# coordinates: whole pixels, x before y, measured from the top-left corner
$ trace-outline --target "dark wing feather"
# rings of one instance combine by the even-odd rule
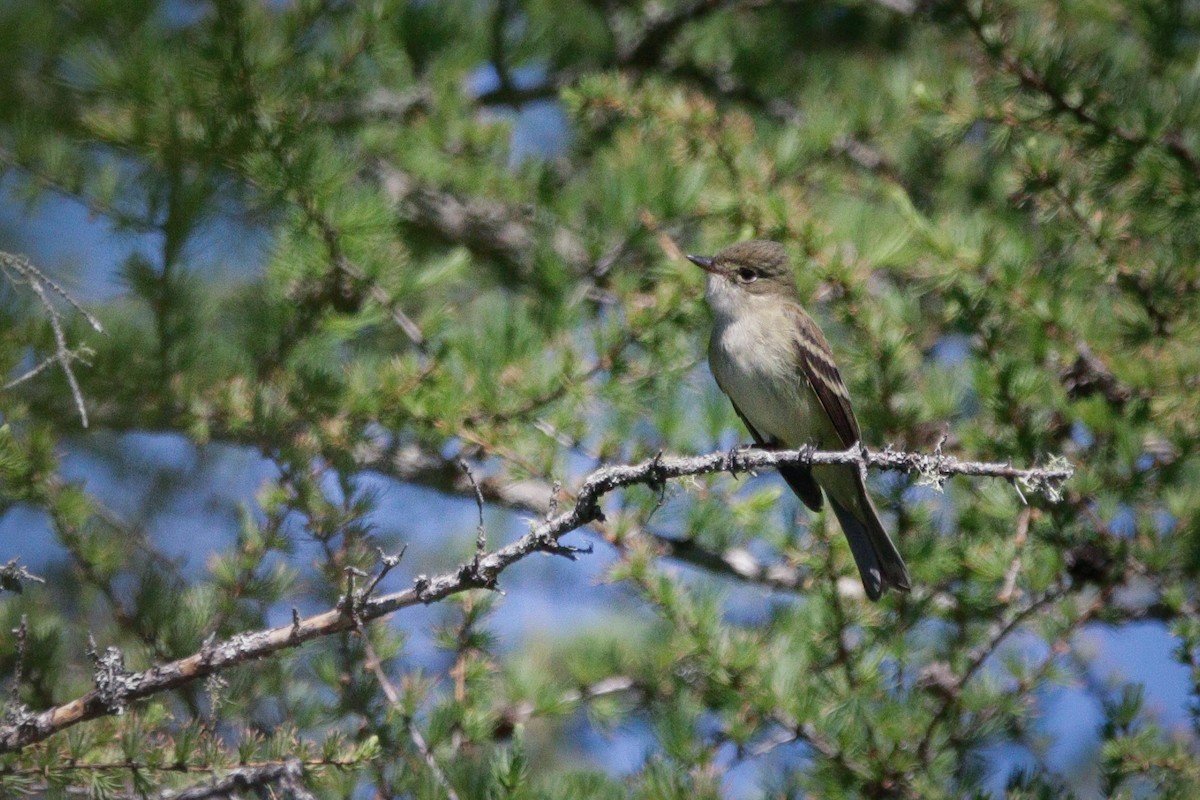
[[[796,343],[802,372],[814,391],[831,421],[843,448],[848,448],[861,439],[860,429],[851,405],[848,392],[837,368],[827,341],[816,324],[800,306],[788,306],[794,316],[798,333]]]
[[[809,468],[801,465],[778,467],[778,471],[795,493],[809,509],[815,512],[821,510],[823,503],[823,497],[821,489],[813,477]],[[778,449],[782,447],[782,443],[775,441],[768,441],[763,438],[731,399],[731,403],[736,413],[750,433],[757,445],[769,449]]]

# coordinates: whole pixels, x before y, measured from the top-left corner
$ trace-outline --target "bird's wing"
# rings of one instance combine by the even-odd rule
[[[802,373],[813,389],[830,420],[842,446],[847,448],[859,441],[861,437],[859,426],[851,405],[848,392],[837,368],[827,341],[817,325],[799,305],[788,305],[788,311],[794,317],[797,333],[796,343]]]
[[[880,521],[867,491],[862,471],[851,466],[841,467],[824,467],[826,477],[834,470],[832,482],[824,479],[823,487],[846,536],[869,599],[876,601],[888,586],[908,592],[911,582],[902,558]],[[860,431],[845,385],[835,364],[827,341],[813,320],[797,305],[788,309],[794,314],[798,334],[796,342],[802,371],[818,398],[843,446],[847,448],[860,441]],[[845,481],[847,477],[854,481],[849,487]]]
[[[812,476],[810,468],[802,465],[785,465],[777,468],[780,474],[804,504],[814,512],[821,510],[823,503],[823,495],[820,487]],[[767,440],[757,431],[730,396],[730,400],[736,413],[755,441],[761,447],[775,450],[783,446],[781,442]]]

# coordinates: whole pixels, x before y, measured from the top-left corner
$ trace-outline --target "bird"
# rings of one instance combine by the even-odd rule
[[[825,336],[801,304],[789,259],[782,243],[764,240],[749,240],[732,244],[712,256],[687,255],[687,259],[707,273],[705,296],[714,318],[708,352],[711,374],[758,446],[775,449],[797,449],[810,445],[823,450],[844,450],[859,444],[862,436],[848,393]],[[805,505],[816,513],[826,497],[847,539],[868,599],[876,602],[888,588],[908,592],[911,584],[907,566],[882,524],[869,495],[862,470],[855,464],[831,465],[785,465],[778,468],[785,481]]]

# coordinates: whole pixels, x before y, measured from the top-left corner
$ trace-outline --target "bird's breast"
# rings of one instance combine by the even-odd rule
[[[735,317],[717,316],[709,348],[710,367],[718,384],[761,436],[794,447],[810,444],[825,445],[829,438],[831,424],[797,363],[796,334],[786,314],[774,314],[764,308],[764,313],[742,314]]]

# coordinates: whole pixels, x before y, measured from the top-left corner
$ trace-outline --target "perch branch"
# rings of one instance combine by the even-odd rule
[[[884,469],[945,477],[961,475],[998,477],[1023,484],[1027,491],[1043,491],[1053,497],[1074,471],[1065,463],[1025,469],[1005,464],[964,461],[951,456],[855,448],[844,451],[768,451],[757,449],[677,457],[658,456],[634,465],[610,465],[597,469],[584,480],[573,506],[533,526],[526,535],[503,547],[473,557],[472,561],[433,577],[419,575],[409,589],[365,600],[360,604],[340,604],[324,612],[274,628],[241,633],[223,641],[207,643],[195,654],[139,672],[126,672],[114,655],[112,662],[118,665],[97,676],[97,688],[71,701],[36,714],[25,715],[15,723],[0,726],[0,753],[15,752],[86,720],[113,714],[135,701],[176,688],[318,638],[354,629],[361,624],[419,604],[429,604],[471,589],[493,587],[502,570],[536,552],[560,554],[565,550],[558,539],[604,517],[599,503],[606,494],[635,485],[658,486],[669,479],[728,471],[744,472],[784,465],[852,464],[865,468]]]

